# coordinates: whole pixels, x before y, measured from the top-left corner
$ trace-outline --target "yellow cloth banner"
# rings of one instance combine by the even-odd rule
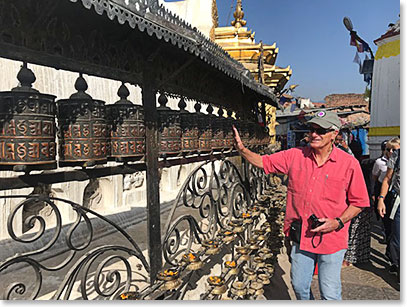
[[[389,58],[387,57],[396,56],[400,54],[400,40],[395,40],[397,41],[393,41],[380,46],[379,46],[375,56],[375,60],[378,60],[384,57]]]
[[[400,127],[398,126],[391,126],[387,127],[370,127],[369,129],[368,136],[399,136],[400,134]]]

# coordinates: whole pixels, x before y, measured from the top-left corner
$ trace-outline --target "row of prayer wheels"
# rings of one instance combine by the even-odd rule
[[[127,98],[130,93],[123,83],[118,90],[119,100],[113,104],[107,104],[103,101],[92,98],[86,91],[88,87],[81,73],[75,83],[76,92],[67,99],[55,101],[56,97],[48,94],[43,94],[32,88],[32,84],[36,80],[34,73],[24,64],[16,77],[21,84],[10,91],[0,93],[0,170],[26,171],[57,168],[56,140],[58,140],[58,166],[91,166],[105,163],[109,160],[124,162],[141,160],[145,154],[145,127],[143,106],[131,103]],[[159,154],[161,158],[216,152],[231,151],[234,145],[232,124],[239,129],[244,144],[249,147],[266,145],[270,140],[266,130],[253,122],[232,119],[230,112],[227,118],[223,116],[223,110],[219,109],[218,116],[212,114],[213,108],[209,105],[207,109],[208,114],[202,113],[200,103],[195,104],[196,113],[185,110],[186,104],[182,97],[178,105],[181,110],[173,110],[166,106],[168,101],[165,95],[161,94],[158,100],[160,105],[157,109],[159,117]]]

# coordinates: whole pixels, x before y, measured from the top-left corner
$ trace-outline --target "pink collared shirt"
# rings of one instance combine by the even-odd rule
[[[314,214],[319,218],[333,218],[338,217],[351,205],[358,207],[369,207],[370,205],[366,186],[362,171],[358,161],[352,156],[334,146],[329,158],[322,166],[318,167],[311,148],[307,147],[294,148],[262,157],[263,166],[266,173],[280,173],[287,174],[289,179],[287,193],[286,212],[284,226],[284,232],[287,237],[292,220],[302,219],[302,225],[300,249],[306,251],[321,254],[331,254],[348,247],[348,237],[349,221],[341,230],[323,234],[322,241],[315,249],[311,241],[314,233],[309,231],[310,227],[309,217]],[[314,237],[314,244],[318,245],[320,238],[320,232]]]

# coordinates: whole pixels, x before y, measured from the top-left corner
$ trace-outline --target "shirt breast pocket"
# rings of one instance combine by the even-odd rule
[[[323,189],[322,198],[336,203],[340,203],[344,201],[345,201],[345,180],[340,178],[330,177],[326,177],[324,178]]]
[[[298,167],[292,167],[289,172],[289,181],[287,189],[289,192],[296,193],[301,193],[304,188],[304,182],[302,177],[303,173],[302,169]]]

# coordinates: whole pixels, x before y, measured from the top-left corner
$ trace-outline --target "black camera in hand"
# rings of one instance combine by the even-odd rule
[[[319,221],[317,216],[314,215],[316,214],[312,214],[309,218],[309,220],[311,224],[311,229],[314,229],[320,226],[326,222],[321,222]]]

